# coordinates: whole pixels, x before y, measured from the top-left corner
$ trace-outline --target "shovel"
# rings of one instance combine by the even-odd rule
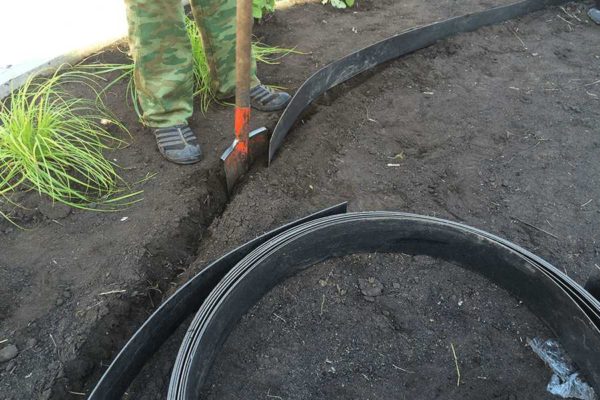
[[[252,13],[252,0],[237,0],[236,64],[236,91],[235,114],[235,139],[232,145],[221,156],[224,166],[228,190],[230,193],[235,185],[248,170],[251,162],[261,154],[266,152],[267,138],[267,131],[265,127],[250,133],[250,95],[251,73],[251,45],[253,18]]]

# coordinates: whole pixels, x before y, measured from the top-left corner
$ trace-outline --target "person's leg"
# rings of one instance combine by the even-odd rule
[[[203,44],[210,70],[213,92],[217,98],[227,98],[234,95],[236,82],[236,0],[191,0],[191,5],[194,18],[201,33]],[[256,76],[256,62],[253,58],[252,65],[253,87],[261,83]]]
[[[129,36],[130,50],[135,63],[134,76],[136,90],[139,102],[143,112],[142,123],[153,128],[159,150],[164,157],[173,162],[181,164],[190,164],[200,161],[202,155],[198,140],[187,124],[187,120],[193,113],[193,66],[191,54],[191,46],[185,29],[184,14],[181,0],[125,0],[129,27]]]
[[[588,15],[592,21],[596,23],[596,24],[600,24],[600,0],[596,0],[595,5],[594,7],[590,8],[589,12],[588,10]]]
[[[236,0],[190,0],[195,20],[200,30],[211,74],[213,92],[217,98],[227,98],[235,95],[236,73],[235,69],[236,61]],[[256,75],[256,61],[253,57],[252,64],[252,106],[263,111],[273,111],[283,108],[289,101],[290,96],[286,93],[274,91],[261,84]]]
[[[190,43],[185,30],[183,8],[180,0],[125,0],[129,27],[129,43],[135,66],[134,78],[139,101],[143,112],[143,123],[151,127],[166,127],[185,124],[192,113],[193,79],[193,69]]]

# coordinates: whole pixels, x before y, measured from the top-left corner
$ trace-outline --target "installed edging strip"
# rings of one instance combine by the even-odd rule
[[[526,0],[519,2],[453,18],[419,27],[413,28],[360,50],[328,65],[311,76],[298,90],[280,118],[273,132],[269,146],[269,163],[271,163],[276,153],[283,143],[285,138],[303,112],[309,107],[311,103],[328,90],[352,78],[359,74],[384,63],[429,46],[441,40],[457,34],[472,31],[482,27],[499,23],[511,19],[516,18],[552,5],[559,5],[569,2],[565,0]]]
[[[550,328],[597,392],[600,392],[600,302],[562,272],[547,262],[518,246],[491,234],[462,224],[430,217],[395,212],[364,212],[330,216],[308,222],[286,231],[258,247],[238,263],[217,285],[203,303],[191,324],[183,341],[172,373],[168,396],[168,400],[196,400],[220,349],[237,322],[258,300],[278,283],[315,264],[334,257],[367,252],[427,255],[458,263],[488,278],[517,297]]]

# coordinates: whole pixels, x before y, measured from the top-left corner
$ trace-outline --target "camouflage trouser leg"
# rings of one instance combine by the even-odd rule
[[[139,101],[144,113],[142,122],[153,127],[164,127],[185,123],[192,113],[193,79],[193,68],[190,43],[185,30],[183,9],[180,0],[126,0],[130,48],[135,64],[134,78]]]
[[[165,127],[185,123],[192,113],[193,107],[193,64],[190,44],[185,28],[183,7],[180,0],[125,0],[129,27],[129,39],[131,52],[135,62],[135,71],[134,76],[138,98],[144,114],[143,121],[146,125],[154,127]],[[217,97],[223,98],[233,94],[235,87],[235,13],[236,0],[192,0],[193,12],[201,32],[211,73],[213,91]],[[253,69],[253,85],[259,84]]]
[[[192,12],[201,33],[211,74],[213,91],[217,98],[226,98],[234,95],[236,79],[235,63],[236,55],[236,0],[191,0]],[[256,61],[253,59],[252,66],[253,87],[260,83],[256,76]]]

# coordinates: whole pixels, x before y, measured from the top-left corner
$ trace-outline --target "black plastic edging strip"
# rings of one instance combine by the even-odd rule
[[[600,311],[600,303],[562,272],[544,260],[508,241],[486,232],[458,223],[435,218],[402,213],[384,212],[365,212],[326,217],[294,227],[260,246],[239,262],[218,284],[200,308],[192,322],[180,349],[177,362],[172,373],[168,400],[197,400],[200,390],[221,347],[239,319],[250,307],[277,284],[314,264],[332,257],[368,252],[396,252],[427,255],[458,263],[488,278],[520,299],[551,329],[598,392],[600,385],[600,322],[596,319]]]
[[[285,138],[298,119],[311,103],[328,90],[352,78],[359,74],[384,63],[429,46],[441,40],[457,34],[472,31],[485,26],[491,25],[522,16],[549,6],[567,3],[567,0],[527,0],[519,2],[453,18],[408,30],[358,51],[328,65],[311,76],[297,91],[277,123],[270,140],[269,149],[269,165]]]
[[[569,276],[564,273],[540,257],[524,249],[519,247],[519,251],[522,256],[530,261],[534,265],[543,265],[542,272],[546,274],[558,284],[562,286],[564,290],[570,293],[574,301],[582,303],[593,304],[593,309],[590,317],[596,325],[600,326],[600,300],[583,288]],[[468,227],[459,223],[455,224],[469,230],[476,234],[481,235],[495,241],[500,245],[504,245],[508,248],[514,248],[516,245],[507,240],[503,239],[484,231],[472,227]],[[453,224],[453,221],[448,221],[447,224]],[[574,291],[574,288],[583,290],[578,290]]]
[[[341,203],[278,228],[244,244],[210,264],[179,289],[156,310],[143,324],[122,349],[105,372],[93,390],[88,399],[93,400],[112,400],[119,399],[144,365],[184,320],[197,310],[217,283],[221,280],[232,267],[252,251],[277,235],[303,223],[324,217],[347,212],[347,203]]]

